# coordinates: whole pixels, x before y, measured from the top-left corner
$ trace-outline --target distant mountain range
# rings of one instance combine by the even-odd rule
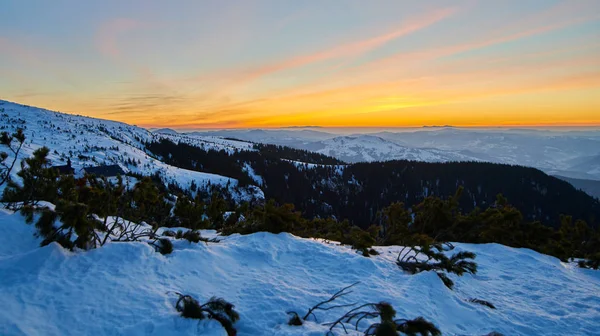
[[[449,197],[461,186],[465,187],[461,205],[465,211],[494,204],[496,195],[501,192],[528,218],[555,224],[560,214],[570,214],[596,225],[600,216],[600,203],[584,193],[576,190],[570,185],[535,169],[478,162],[460,163],[440,163],[451,161],[486,161],[481,157],[506,160],[505,153],[511,153],[511,161],[526,157],[535,149],[556,147],[550,151],[537,153],[540,157],[559,158],[554,162],[569,161],[570,167],[590,169],[597,163],[593,154],[583,155],[596,139],[592,137],[558,136],[548,137],[546,142],[533,136],[517,134],[462,134],[463,130],[449,129],[396,134],[381,132],[375,135],[358,135],[342,136],[314,130],[233,130],[217,132],[180,134],[169,129],[162,129],[155,132],[118,122],[59,113],[38,108],[0,101],[0,130],[11,132],[23,129],[27,138],[18,159],[30,156],[35,149],[46,146],[50,149],[49,158],[52,165],[64,165],[69,159],[79,176],[84,167],[103,165],[119,165],[130,177],[155,176],[169,187],[210,192],[217,187],[235,200],[252,202],[273,199],[280,203],[291,203],[310,217],[334,216],[364,226],[373,222],[378,211],[393,202],[402,201],[410,207],[430,195]],[[470,142],[469,151],[452,149],[452,139],[460,144],[465,142],[464,137]],[[347,164],[325,155],[333,155],[347,162],[370,161],[387,161],[383,163],[362,162]],[[255,145],[246,141],[286,144],[290,146]],[[416,137],[422,137],[422,147],[415,146]],[[18,161],[14,167],[22,167]],[[12,177],[18,179],[14,170]]]
[[[366,134],[339,135],[319,130],[296,129],[273,130],[229,130],[185,133],[189,136],[204,136],[211,135],[269,144],[283,145],[329,155],[350,163],[380,161],[402,159],[431,162],[466,161],[481,161],[535,167],[550,174],[589,180],[600,180],[600,131],[587,130],[579,131],[557,131],[522,129],[492,129],[488,130],[445,127],[434,127],[400,132],[381,132]]]
[[[405,160],[429,162],[472,161],[481,161],[480,159],[473,156],[455,151],[448,151],[431,148],[420,148],[404,146],[397,143],[386,140],[378,136],[368,135],[358,135],[356,136],[344,136],[318,141],[301,144],[295,147],[315,152],[334,157],[349,163],[364,162],[395,160]]]
[[[592,180],[586,180],[582,179],[570,178],[562,176],[554,176],[568,182],[572,185],[577,189],[581,190],[594,197],[600,200],[600,181]]]

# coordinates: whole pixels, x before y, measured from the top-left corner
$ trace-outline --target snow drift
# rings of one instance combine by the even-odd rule
[[[101,248],[84,252],[68,252],[55,243],[42,248],[34,235],[34,227],[26,224],[20,214],[0,212],[0,308],[0,335],[226,335],[216,321],[183,319],[174,309],[176,298],[172,291],[189,294],[203,302],[216,295],[234,303],[242,318],[237,323],[238,335],[323,335],[328,328],[319,323],[333,321],[344,313],[344,309],[317,312],[318,323],[310,322],[300,327],[288,327],[286,311],[295,310],[301,313],[345,286],[360,281],[352,294],[342,299],[340,303],[389,301],[396,308],[399,318],[424,317],[437,325],[445,335],[485,335],[493,330],[508,335],[590,335],[598,332],[600,325],[600,272],[582,269],[530,250],[510,248],[495,244],[457,244],[457,248],[477,252],[478,274],[452,278],[456,283],[455,292],[447,289],[433,271],[410,275],[404,273],[393,263],[399,247],[375,247],[382,254],[366,259],[345,246],[282,234],[259,233],[245,236],[235,235],[223,237],[221,243],[193,244],[183,240],[175,241],[173,254],[162,256],[146,243],[111,243]],[[493,302],[496,310],[468,302],[471,297]],[[216,233],[203,232],[207,237]]]

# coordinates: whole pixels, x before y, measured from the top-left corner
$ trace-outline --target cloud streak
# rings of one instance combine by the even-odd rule
[[[130,31],[140,28],[144,26],[141,22],[130,18],[118,18],[103,23],[99,27],[95,37],[95,42],[97,50],[103,55],[114,59],[118,59],[122,56],[122,52],[119,46],[119,40],[121,36]]]
[[[467,123],[473,124],[502,119],[480,116],[487,111],[500,111],[503,106],[515,121],[520,117],[516,110],[523,111],[523,120],[553,118],[557,115],[546,116],[536,106],[548,105],[555,109],[562,108],[579,120],[597,121],[586,106],[598,106],[593,97],[599,93],[600,45],[591,43],[600,37],[595,27],[600,19],[600,5],[593,1],[563,1],[553,5],[524,3],[508,0],[499,5],[498,15],[482,3],[460,2],[456,7],[444,8],[405,3],[362,10],[359,2],[343,11],[334,10],[334,6],[311,8],[281,4],[281,8],[272,9],[266,0],[260,0],[250,5],[236,7],[189,3],[172,10],[162,3],[134,13],[113,9],[83,18],[90,26],[73,27],[90,34],[76,43],[68,36],[53,40],[64,33],[60,30],[23,39],[20,34],[0,34],[0,90],[25,103],[47,104],[56,109],[119,120],[145,126],[199,127],[287,126],[306,124],[346,126],[432,123],[449,124]],[[76,79],[70,87],[54,85],[63,77]],[[571,109],[565,104],[576,92],[578,100]],[[323,48],[324,38],[330,43]]]
[[[392,31],[366,39],[343,44],[313,53],[301,55],[248,70],[242,71],[242,76],[236,79],[234,85],[242,85],[268,75],[287,70],[335,59],[340,59],[360,56],[382,46],[387,43],[425,28],[434,24],[450,16],[457,11],[453,8],[446,8],[422,15],[405,23],[401,26]]]

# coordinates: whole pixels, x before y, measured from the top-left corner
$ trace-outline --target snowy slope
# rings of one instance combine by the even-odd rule
[[[330,168],[334,168],[337,173],[341,175],[345,169],[346,165],[333,165],[317,164],[298,161],[286,159],[283,160],[289,162],[295,165],[300,171],[313,169],[318,168],[323,168],[325,167]]]
[[[31,226],[26,225],[19,214],[0,213],[0,335],[226,335],[216,322],[189,320],[179,317],[173,307],[176,297],[170,291],[188,293],[203,301],[213,296],[220,296],[234,303],[241,316],[237,325],[239,335],[323,335],[327,328],[317,323],[307,323],[301,327],[287,327],[287,309],[302,312],[350,283],[362,281],[341,303],[388,301],[397,309],[398,318],[423,316],[436,324],[445,335],[485,335],[493,330],[508,335],[594,335],[600,330],[600,272],[580,269],[526,249],[514,249],[495,244],[476,245],[460,243],[457,248],[476,252],[480,270],[476,276],[451,277],[456,281],[456,291],[448,290],[435,274],[430,272],[413,275],[404,274],[393,263],[399,247],[376,248],[381,254],[370,259],[360,256],[348,248],[285,234],[276,235],[264,233],[226,237],[219,243],[197,244],[177,240],[173,254],[162,256],[145,243],[113,243],[92,251],[71,253],[54,244],[39,249]],[[345,309],[317,312],[319,322],[331,321],[342,315]],[[466,302],[470,297],[491,301],[497,310]],[[343,330],[337,330],[336,335],[344,335]]]
[[[19,158],[30,157],[34,150],[44,146],[50,149],[49,158],[53,165],[64,165],[69,156],[78,175],[83,167],[105,164],[118,164],[127,172],[133,172],[145,175],[160,174],[165,182],[175,183],[187,189],[193,181],[200,187],[210,184],[225,186],[231,180],[231,190],[234,196],[243,199],[249,199],[255,197],[264,198],[262,191],[256,187],[251,187],[238,193],[234,190],[236,180],[228,177],[182,169],[168,165],[149,155],[145,152],[144,143],[160,136],[170,136],[164,134],[156,135],[142,128],[118,122],[60,113],[38,108],[26,106],[0,100],[0,119],[1,131],[15,132],[18,127],[24,129],[26,141]],[[11,174],[16,178],[17,168]],[[129,164],[130,160],[134,160],[136,164]],[[17,162],[16,167],[21,167]]]
[[[150,129],[151,132],[156,133],[164,134],[175,135],[179,134],[178,132],[172,129],[168,128],[162,128],[158,129]]]
[[[258,129],[223,130],[217,131],[193,132],[185,133],[190,136],[214,136],[232,138],[259,143],[271,144],[295,147],[300,144],[328,139],[336,137],[336,135],[320,131],[309,130],[271,129],[268,130]]]
[[[479,161],[477,158],[457,152],[449,151],[445,151],[429,148],[412,148],[400,145],[377,136],[365,135],[358,135],[356,136],[344,136],[316,142],[313,142],[300,146],[304,149],[335,157],[346,162],[365,162],[395,160],[409,160],[431,162],[466,161]]]
[[[229,153],[242,150],[249,151],[254,151],[253,144],[249,142],[226,139],[216,136],[186,135],[188,134],[172,134],[157,132],[153,132],[156,139],[167,139],[176,143],[183,143],[207,150],[216,150],[218,151],[223,150]]]

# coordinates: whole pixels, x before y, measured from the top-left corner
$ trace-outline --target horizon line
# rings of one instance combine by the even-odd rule
[[[298,129],[379,129],[431,129],[454,128],[476,129],[481,128],[489,129],[530,128],[600,128],[600,124],[516,124],[512,125],[454,125],[434,126],[430,125],[414,126],[268,126],[262,127],[258,126],[238,127],[191,127],[169,126],[138,126],[143,128],[155,130],[163,129],[182,130],[205,130],[209,131],[226,130],[250,130],[259,129],[264,130],[287,129],[291,130]]]
[[[359,129],[424,129],[447,128],[457,128],[478,129],[476,128],[493,129],[522,128],[600,128],[600,123],[585,124],[580,122],[570,123],[552,123],[530,124],[512,124],[490,125],[472,125],[456,124],[454,125],[450,123],[441,125],[414,125],[400,126],[396,125],[392,126],[349,126],[351,125],[337,126],[309,125],[296,125],[266,126],[262,127],[258,126],[236,127],[210,127],[192,126],[188,127],[184,126],[152,125],[137,125],[139,124],[113,119],[108,119],[76,113],[59,111],[0,98],[1,101],[13,104],[41,109],[52,112],[103,120],[119,122],[138,127],[150,130],[164,129],[183,130],[214,130],[240,130],[263,129]]]

